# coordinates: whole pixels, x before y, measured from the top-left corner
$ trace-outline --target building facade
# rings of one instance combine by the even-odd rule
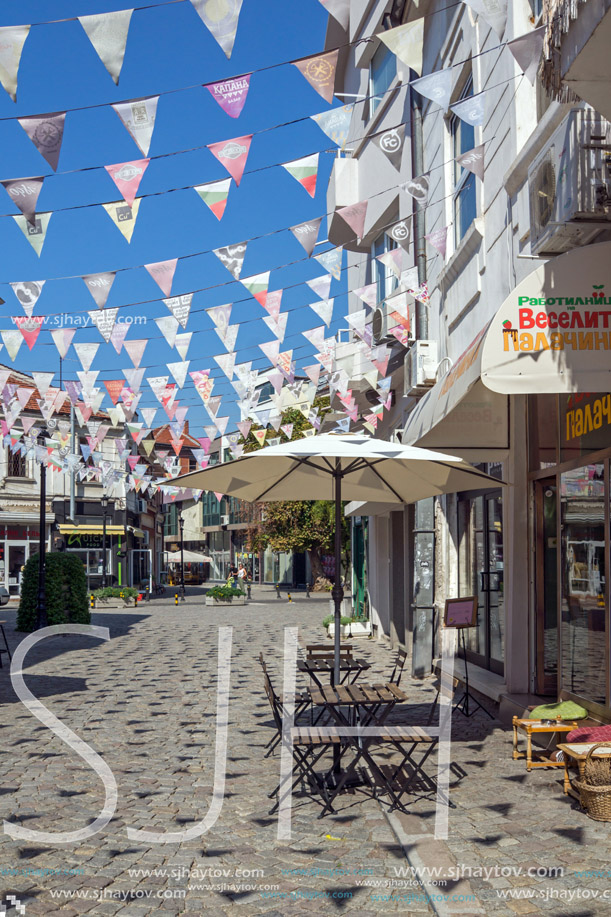
[[[414,673],[428,673],[439,651],[439,630],[446,598],[475,595],[478,600],[477,626],[467,631],[467,657],[498,695],[574,696],[590,708],[609,715],[609,428],[605,412],[611,384],[603,369],[595,377],[577,351],[608,348],[601,309],[609,240],[609,135],[600,86],[589,86],[586,56],[601,45],[608,4],[594,4],[589,18],[582,3],[562,20],[553,2],[544,10],[534,2],[507,3],[507,21],[500,33],[466,4],[419,4],[418,15],[424,15],[422,73],[411,72],[388,51],[379,34],[416,18],[412,3],[350,2],[349,42],[373,36],[373,41],[351,46],[344,57],[338,89],[348,100],[369,97],[355,108],[346,157],[338,159],[331,178],[327,207],[334,210],[329,239],[349,249],[349,290],[377,283],[372,331],[383,344],[385,310],[409,276],[412,284],[410,338],[400,366],[392,374],[393,402],[375,434],[461,456],[489,472],[489,490],[452,494],[391,511],[387,505],[353,507],[359,519],[367,515],[367,589],[372,622],[395,643],[412,645]],[[506,42],[532,34],[532,49],[544,33],[543,62],[533,83],[518,65]],[[401,243],[392,238],[392,228],[402,221],[411,224],[402,270],[415,270],[420,299],[413,294],[414,274],[398,277],[378,258]],[[338,208],[369,200],[363,237],[356,243]],[[376,137],[401,128],[405,133],[400,169],[382,155]],[[407,86],[410,79],[443,72],[441,103]],[[405,182],[425,176],[427,192],[423,205],[401,188]],[[583,281],[590,292],[558,298],[560,286]],[[458,161],[473,151],[480,157],[479,175]],[[329,27],[328,46],[339,46],[337,23]],[[605,58],[600,56],[597,81],[610,71]],[[350,309],[356,313],[364,304],[352,293]]]

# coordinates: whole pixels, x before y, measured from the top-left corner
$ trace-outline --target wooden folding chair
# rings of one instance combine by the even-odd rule
[[[403,649],[399,647],[394,664],[389,677],[387,678],[387,682],[393,683],[397,686],[399,686],[407,658],[407,652]]]
[[[325,778],[316,774],[314,767],[328,750],[336,748],[340,745],[346,746],[339,737],[327,735],[319,728],[311,726],[309,727],[294,727],[291,734],[293,765],[291,774],[292,784],[290,792],[294,791],[300,783],[307,785],[315,786],[324,800],[323,813],[329,812],[334,813]],[[269,814],[273,815],[279,806],[283,792],[281,780],[268,798],[278,797]],[[297,769],[297,775],[293,780],[293,771]]]
[[[271,755],[281,740],[283,727],[283,718],[285,710],[286,698],[282,695],[277,695],[274,689],[270,678],[266,668],[264,668],[264,688],[269,701],[276,729],[276,733],[265,746],[266,750],[265,758]],[[310,704],[310,697],[308,693],[304,692],[295,692],[294,701],[294,721],[296,722],[298,718]],[[261,654],[260,660],[264,667],[266,667]]]

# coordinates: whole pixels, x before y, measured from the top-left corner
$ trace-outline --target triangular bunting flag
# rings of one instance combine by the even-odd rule
[[[368,204],[367,200],[354,204],[339,208],[337,212],[352,230],[359,241],[362,237],[364,232],[364,228]]]
[[[238,25],[238,21],[243,0],[191,0],[194,7],[200,17],[224,52],[227,58],[231,57]]]
[[[275,340],[270,342],[265,342],[259,345],[259,347],[271,363],[275,366],[278,359],[280,344],[279,340]]]
[[[328,299],[329,295],[332,278],[330,274],[315,278],[314,279],[305,281],[308,286],[323,300]]]
[[[247,242],[231,245],[212,250],[213,252],[235,279],[239,280],[246,252]]]
[[[183,328],[186,328],[191,307],[191,302],[193,294],[191,293],[162,300],[174,317]]]
[[[444,112],[447,111],[451,98],[453,79],[453,67],[447,67],[410,82],[410,87],[422,95],[439,105]]]
[[[333,16],[345,31],[348,29],[350,14],[350,0],[319,0],[330,15]]]
[[[31,281],[29,282],[13,282],[10,284],[26,315],[30,317],[42,291],[45,281]]]
[[[270,271],[250,276],[251,277],[241,279],[241,283],[256,300],[263,306],[265,306],[269,281]]]
[[[151,141],[156,118],[156,113],[159,96],[154,96],[121,103],[117,103],[112,106],[144,156],[148,156]]]
[[[133,9],[77,17],[87,35],[102,62],[116,84],[118,84],[123,62],[129,27]]]
[[[84,373],[89,373],[90,368],[99,348],[99,344],[86,342],[88,343],[76,343],[74,346],[75,351],[80,362],[83,368]],[[97,376],[97,372],[93,374]]]
[[[483,123],[485,115],[485,93],[478,94],[469,96],[450,106],[451,111],[463,121],[473,126],[479,126]]]
[[[65,111],[43,115],[31,116],[18,119],[19,123],[29,138],[54,171],[57,169],[64,131]]]
[[[105,168],[115,185],[122,195],[129,207],[133,207],[141,180],[142,179],[150,161],[148,158],[139,160],[106,166]]]
[[[167,363],[166,366],[172,374],[179,388],[182,389],[186,380],[186,376],[190,362],[191,361],[177,361],[179,362]]]
[[[441,255],[445,259],[447,244],[447,233],[448,227],[444,225],[444,227],[425,235],[425,237],[429,242]]]
[[[484,19],[497,35],[501,41],[504,34],[507,18],[507,0],[463,0],[476,14]]]
[[[208,89],[212,96],[226,114],[236,119],[241,113],[247,98],[250,82],[251,74],[244,74],[244,75],[226,80],[208,84],[203,87]]]
[[[234,369],[236,357],[236,353],[230,353],[221,355],[213,357],[223,372],[231,382],[234,374]]]
[[[401,165],[405,136],[405,125],[401,125],[397,128],[393,128],[374,135],[372,139],[397,171],[401,171]]]
[[[29,34],[30,25],[0,27],[0,82],[15,103],[16,101],[18,71],[24,44]]]
[[[336,248],[315,256],[314,257],[317,262],[337,280],[341,280],[341,270],[343,250],[340,246]]]
[[[422,18],[398,26],[392,29],[381,32],[378,37],[401,62],[418,73],[422,73],[424,19]]]
[[[316,364],[308,367],[304,367],[304,371],[308,377],[314,385],[314,386],[318,386],[318,383],[321,370],[321,366],[318,364]]]
[[[0,335],[11,360],[13,362],[24,340],[24,338],[19,330],[7,330],[5,331],[0,331]]]
[[[476,175],[479,179],[483,181],[485,167],[484,162],[485,144],[482,144],[456,157],[456,162],[462,167]]]
[[[60,356],[63,360],[65,358],[71,344],[76,331],[76,328],[52,330],[51,335]]]
[[[37,255],[40,256],[45,239],[48,226],[52,212],[38,214],[33,225],[22,215],[15,215],[12,217],[32,246]]]
[[[140,198],[136,198],[132,206],[129,205],[124,202],[115,202],[102,204],[103,208],[114,223],[124,236],[128,243],[130,242],[135,226],[141,200]]]
[[[386,234],[396,242],[403,250],[408,251],[409,249],[411,233],[411,216],[397,222],[386,230]]]
[[[534,85],[538,69],[543,47],[544,37],[547,29],[546,25],[541,27],[523,35],[507,43],[507,47],[514,57],[518,65],[530,83]]]
[[[155,322],[162,333],[166,341],[170,347],[174,347],[175,340],[179,324],[175,317],[172,315],[161,318],[155,319]]]
[[[245,167],[253,135],[251,134],[225,141],[223,141],[208,145],[208,149],[225,168],[239,186]]]
[[[225,210],[232,178],[228,178],[216,182],[194,186],[194,190],[198,193],[203,202],[207,205],[218,220],[221,220]]]
[[[32,376],[39,392],[42,398],[44,398],[53,380],[55,373],[51,372],[33,371]]]
[[[116,272],[105,272],[96,274],[84,275],[82,278],[99,309],[103,309],[107,301],[111,288],[116,276]]]
[[[91,321],[97,328],[106,343],[109,343],[119,309],[117,307],[110,309],[104,309],[100,311],[91,311],[87,313],[90,317]]]
[[[315,197],[319,155],[320,154],[316,153],[305,157],[282,164],[283,168],[295,179],[296,179],[313,199]]]
[[[333,298],[327,300],[323,300],[310,304],[310,308],[317,314],[328,328],[332,319],[334,300]]]
[[[298,241],[303,247],[309,257],[311,256],[317,241],[319,231],[322,217],[319,217],[312,220],[290,227],[290,230]]]
[[[355,106],[354,103],[339,108],[335,108],[325,112],[310,116],[325,134],[343,150],[346,144],[348,136],[353,112]]]
[[[144,265],[149,274],[158,285],[166,297],[171,296],[171,289],[178,258],[168,260]]]
[[[33,177],[35,178],[17,179],[8,179],[1,182],[11,199],[18,208],[25,216],[29,224],[35,227],[36,219],[36,209],[38,198],[44,182],[44,177]]]
[[[147,339],[143,340],[139,340],[125,341],[124,346],[125,351],[127,352],[136,370],[139,367],[147,344]]]
[[[110,340],[116,352],[120,353],[124,343],[125,339],[130,327],[130,325],[126,323],[115,324],[112,332]]]
[[[116,406],[125,384],[125,379],[119,379],[117,380],[108,380],[103,383],[113,404]]]
[[[293,65],[298,69],[310,84],[327,103],[332,104],[335,82],[335,76],[339,50],[335,50],[323,54],[310,57],[297,61],[293,61]]]
[[[17,326],[27,344],[29,349],[32,350],[40,332],[44,320],[43,316],[32,317],[22,316],[16,316],[11,319]]]
[[[412,196],[417,202],[421,208],[425,207],[427,203],[429,194],[430,182],[429,173],[424,173],[400,185],[401,189]]]

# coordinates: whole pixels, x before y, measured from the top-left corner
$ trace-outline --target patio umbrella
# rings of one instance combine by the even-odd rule
[[[261,449],[235,460],[183,475],[169,482],[180,486],[207,490],[235,497],[250,502],[292,500],[335,500],[335,582],[332,592],[335,609],[334,682],[339,684],[341,607],[344,594],[341,582],[341,534],[342,500],[405,504],[445,493],[489,487],[492,482],[497,488],[500,482],[459,458],[430,450],[383,441],[359,434],[323,434]]]
[[[212,561],[212,558],[206,555],[190,550],[184,550],[183,553],[184,563],[208,563]],[[181,563],[181,554],[180,550],[175,552],[167,552],[166,556],[168,563]]]

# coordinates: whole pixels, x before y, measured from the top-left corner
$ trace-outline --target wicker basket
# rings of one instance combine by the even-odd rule
[[[590,785],[586,781],[588,764],[595,750],[602,746],[607,747],[611,746],[611,741],[595,743],[588,751],[584,765],[584,780],[575,780],[574,785],[579,791],[581,804],[586,810],[589,817],[594,820],[607,822],[611,821],[611,785],[601,786]]]

